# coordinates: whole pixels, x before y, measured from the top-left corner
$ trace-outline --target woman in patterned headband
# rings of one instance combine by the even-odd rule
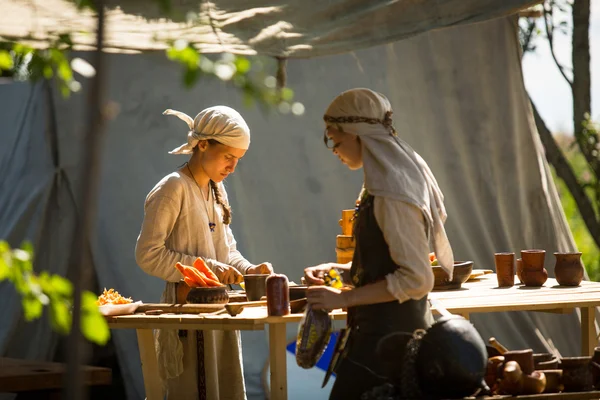
[[[433,323],[426,296],[433,289],[434,279],[429,260],[430,241],[441,265],[451,277],[454,263],[451,248],[443,226],[446,216],[442,194],[427,164],[411,147],[399,138],[392,124],[392,109],[386,97],[368,89],[352,89],[341,94],[332,101],[324,116],[326,128],[324,135],[325,144],[349,169],[364,169],[364,185],[359,197],[354,225],[355,249],[353,261],[347,264],[327,263],[305,269],[305,279],[313,285],[323,285],[323,274],[335,267],[350,279],[354,289],[342,292],[337,289],[321,286],[310,287],[307,293],[308,301],[315,308],[327,309],[348,308],[348,316],[346,349],[335,367],[337,377],[329,399],[359,399],[363,393],[386,382],[381,360],[377,358],[377,344],[381,338],[395,332],[411,333],[418,329],[425,329]]]
[[[177,262],[190,266],[200,256],[223,284],[242,282],[242,274],[272,273],[273,269],[269,263],[254,265],[247,261],[236,248],[236,243],[230,227],[231,211],[222,181],[235,170],[238,162],[246,153],[250,142],[249,128],[239,113],[229,107],[218,106],[203,110],[193,119],[185,114],[171,110],[164,111],[166,115],[175,115],[188,124],[187,142],[169,153],[174,154],[189,154],[189,160],[183,167],[165,177],[151,190],[146,199],[144,219],[136,247],[136,262],[146,272],[167,281],[161,303],[179,303],[177,293],[186,286],[175,266]],[[198,331],[191,335],[173,330],[159,330],[157,334],[157,352],[160,374],[169,399],[245,399],[240,335],[238,331]],[[207,381],[205,372],[209,369],[214,379]]]

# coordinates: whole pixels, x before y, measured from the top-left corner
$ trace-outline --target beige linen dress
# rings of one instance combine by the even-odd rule
[[[144,219],[136,247],[136,262],[147,273],[165,280],[166,286],[160,301],[166,303],[176,303],[176,285],[183,277],[174,267],[177,261],[190,266],[197,257],[202,257],[214,272],[224,264],[231,265],[243,273],[252,265],[238,252],[230,226],[223,224],[223,209],[215,202],[212,193],[206,202],[195,181],[182,173],[174,172],[165,177],[151,190],[146,199]],[[189,400],[204,399],[237,400],[246,398],[243,374],[241,342],[239,331],[205,331],[198,335],[191,331],[181,338],[177,330],[156,330],[155,335],[159,370],[168,399]],[[224,186],[218,184],[224,201],[228,201]],[[209,221],[216,224],[214,232],[209,229]]]

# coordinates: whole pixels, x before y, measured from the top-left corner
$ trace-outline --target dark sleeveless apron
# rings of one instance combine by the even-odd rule
[[[419,300],[409,300],[402,303],[396,301],[348,308],[347,326],[350,330],[347,344],[336,370],[336,379],[330,396],[330,400],[344,400],[359,399],[363,393],[376,386],[384,384],[386,380],[376,353],[377,344],[382,337],[394,332],[412,333],[415,329],[426,329],[434,322],[426,296]],[[356,244],[350,274],[355,288],[379,281],[400,267],[392,260],[389,249],[374,214],[374,196],[367,195],[361,202],[354,228]]]

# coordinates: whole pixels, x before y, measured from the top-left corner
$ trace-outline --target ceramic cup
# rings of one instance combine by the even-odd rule
[[[506,253],[494,253],[497,278],[499,287],[512,287],[514,284],[514,279],[515,271],[514,264],[515,254],[506,252]]]

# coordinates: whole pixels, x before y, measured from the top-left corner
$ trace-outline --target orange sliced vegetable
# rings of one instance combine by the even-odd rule
[[[194,262],[193,266],[199,271],[205,274],[207,278],[208,278],[217,282],[219,282],[218,278],[210,268],[208,268],[206,264],[203,260],[202,258],[197,258]]]
[[[190,287],[192,288],[195,287],[200,287],[197,282],[196,282],[190,278],[186,276],[184,278],[185,283]]]

